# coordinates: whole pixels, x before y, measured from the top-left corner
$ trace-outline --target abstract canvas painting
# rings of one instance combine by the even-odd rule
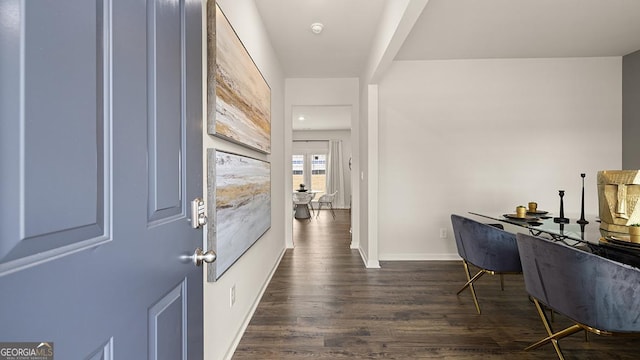
[[[270,163],[244,156],[208,148],[207,155],[208,181],[207,185],[209,222],[208,229],[208,248],[215,250],[218,259],[208,267],[208,281],[213,281],[218,278],[229,268],[270,228],[271,222]]]
[[[271,99],[270,88],[232,27],[220,8],[216,5],[214,14],[211,10],[212,6],[208,6],[208,54],[209,58],[208,63],[208,106],[207,123],[208,133],[254,149],[264,153],[271,153],[271,122],[270,105]],[[210,59],[215,56],[215,62]],[[215,21],[210,17],[215,16]]]

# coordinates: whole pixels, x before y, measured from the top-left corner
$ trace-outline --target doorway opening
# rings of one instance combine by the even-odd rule
[[[352,185],[351,178],[350,160],[352,156],[351,125],[352,106],[292,106],[292,155],[291,159],[292,173],[292,190],[295,199],[299,197],[294,194],[301,191],[311,194],[312,199],[309,204],[311,212],[315,217],[328,215],[331,220],[333,213],[329,211],[324,212],[328,205],[323,202],[320,214],[313,212],[321,206],[319,200],[332,199],[329,205],[337,210],[346,210],[350,213]],[[305,220],[295,218],[293,222]],[[326,226],[332,226],[329,220]],[[331,198],[330,194],[336,194]],[[309,220],[313,221],[313,215]]]

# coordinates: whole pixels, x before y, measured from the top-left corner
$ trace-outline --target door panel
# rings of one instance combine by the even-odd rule
[[[151,359],[165,359],[169,360],[178,359],[186,359],[186,330],[184,327],[185,322],[184,315],[187,309],[186,296],[186,282],[182,282],[179,286],[175,288],[149,309],[149,350]]]
[[[54,341],[55,358],[68,359],[202,359],[202,269],[194,266],[189,257],[202,243],[202,231],[190,228],[186,210],[189,200],[202,194],[202,123],[201,2],[192,0],[73,0],[41,1],[3,0],[0,4],[0,139],[0,284],[0,340],[5,341]]]
[[[112,337],[109,341],[104,344],[103,344],[91,355],[86,359],[88,360],[112,360],[114,359],[113,354],[113,339]]]
[[[182,137],[182,123],[176,120],[183,118],[181,103],[183,102],[181,81],[182,77],[181,71],[182,67],[181,32],[182,17],[179,0],[150,0],[148,8],[147,62],[149,89],[155,89],[148,98],[148,131],[150,162],[149,207],[151,211],[149,221],[153,222],[183,213],[180,184],[183,184],[182,161],[181,156],[184,152]],[[157,88],[156,84],[165,84]],[[170,158],[174,161],[165,161]]]
[[[12,66],[23,71],[23,76],[13,79],[1,93],[16,92],[18,96],[2,116],[12,120],[3,140],[3,150],[7,150],[7,158],[3,158],[3,182],[8,179],[9,185],[2,188],[4,206],[8,209],[3,215],[0,249],[0,273],[9,272],[109,240],[110,197],[105,184],[110,175],[105,167],[110,153],[108,135],[103,128],[111,126],[103,111],[105,99],[101,86],[106,71],[101,60],[104,53],[103,44],[96,41],[96,37],[106,31],[100,17],[105,14],[102,4],[76,0],[61,4],[43,2],[42,6],[35,6],[37,2],[24,2],[22,9],[14,3],[11,19],[2,19],[14,25],[12,32],[23,53]],[[75,27],[64,21],[64,13],[75,10],[91,15]],[[20,16],[38,23],[37,27],[20,27]],[[74,56],[70,57],[52,49],[59,48],[66,52],[73,51]],[[67,134],[76,134],[74,141],[64,141]],[[64,203],[69,205],[65,211],[59,211],[59,205]]]

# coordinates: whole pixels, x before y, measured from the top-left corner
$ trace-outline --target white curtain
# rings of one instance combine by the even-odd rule
[[[344,208],[345,202],[344,169],[343,163],[342,144],[342,140],[329,140],[329,149],[327,161],[327,193],[330,194],[336,191],[338,191],[335,199],[334,206],[340,208]]]

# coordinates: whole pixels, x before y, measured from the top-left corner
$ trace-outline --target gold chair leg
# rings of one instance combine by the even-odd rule
[[[465,284],[457,293],[458,296],[462,291],[468,287],[471,291],[473,300],[477,310],[477,314],[481,314],[481,312],[473,284],[474,281],[478,279],[485,274],[485,271],[481,270],[476,274],[472,278],[469,270],[468,263],[463,259],[463,265],[465,270],[465,274],[468,280]]]
[[[503,274],[500,274],[500,278],[501,290],[504,291],[504,278]]]
[[[559,346],[558,341],[560,339],[573,334],[584,329],[576,324],[558,332],[554,333],[551,327],[544,311],[539,303],[537,299],[533,298],[534,303],[548,335],[547,337],[525,348],[525,351],[535,349],[547,343],[551,342],[560,360],[564,360],[564,357]]]

